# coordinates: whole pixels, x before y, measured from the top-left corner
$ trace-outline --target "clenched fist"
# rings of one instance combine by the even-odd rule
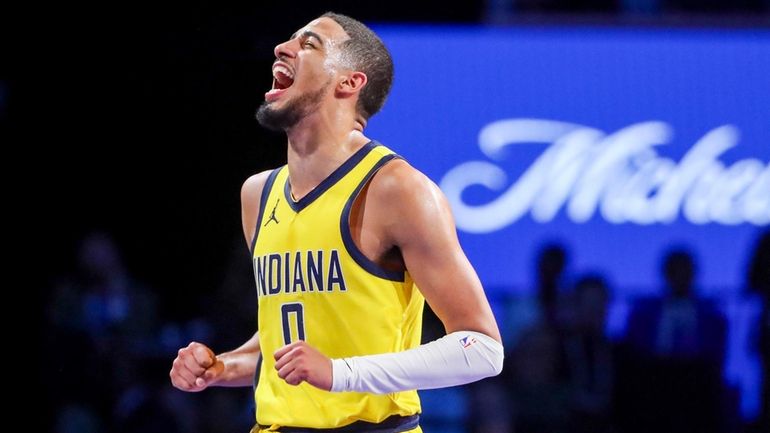
[[[193,392],[198,392],[217,382],[224,370],[224,363],[216,357],[213,351],[203,344],[195,342],[191,342],[187,347],[179,349],[178,356],[174,359],[170,373],[171,382],[177,388],[184,391]]]
[[[297,385],[304,381],[314,386],[323,390],[329,391],[332,386],[332,363],[330,359],[305,342],[301,340],[285,346],[276,351],[274,355],[276,362],[275,368],[278,372],[278,376],[290,385]]]

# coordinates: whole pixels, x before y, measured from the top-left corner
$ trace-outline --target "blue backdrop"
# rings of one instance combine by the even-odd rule
[[[385,27],[375,28],[392,51],[397,69],[394,90],[382,113],[373,118],[367,133],[398,151],[439,184],[448,195],[457,218],[462,243],[489,291],[532,288],[532,258],[535,248],[546,240],[562,240],[570,249],[575,269],[602,269],[614,285],[626,291],[650,291],[659,288],[659,262],[662,252],[673,244],[691,247],[699,264],[699,285],[705,293],[734,289],[743,283],[748,252],[760,229],[770,221],[770,31],[752,30],[633,29],[589,28],[557,29],[495,29],[444,27]]]

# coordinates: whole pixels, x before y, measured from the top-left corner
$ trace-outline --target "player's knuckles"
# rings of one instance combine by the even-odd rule
[[[295,386],[302,382],[302,378],[295,374],[294,374],[287,376],[284,380],[289,384]]]
[[[212,362],[214,357],[212,352],[208,349],[201,345],[199,345],[191,349],[195,358],[203,363],[209,362],[209,364]]]
[[[183,361],[182,365],[188,370],[194,374],[198,375],[205,371],[206,366],[201,364],[196,358],[192,357],[185,357]]]
[[[179,374],[183,371],[187,369],[186,368],[184,361],[179,358],[176,358],[172,363],[172,372],[176,372],[174,373]]]
[[[217,378],[221,372],[221,370],[211,369],[207,369],[203,374],[203,379],[207,381]]]
[[[301,365],[297,370],[299,375],[304,379],[306,379],[310,376],[311,372],[311,370],[310,366],[306,365]]]
[[[185,364],[185,363],[189,361],[187,360],[194,359],[192,355],[189,351],[186,351],[179,354],[176,359],[178,359],[181,365]]]
[[[178,375],[173,372],[172,371],[170,375],[171,379],[172,385],[177,388],[183,390],[188,390],[189,388],[189,384],[185,381]]]
[[[282,379],[286,379],[291,372],[291,369],[287,368],[281,368],[277,373],[280,378]]]
[[[283,363],[284,365],[296,359],[298,354],[297,353],[296,349],[292,349],[283,355],[278,361],[279,362]]]

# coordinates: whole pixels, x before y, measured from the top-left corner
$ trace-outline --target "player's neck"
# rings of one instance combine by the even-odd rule
[[[301,198],[311,191],[360,148],[370,140],[362,134],[363,126],[357,121],[346,119],[327,119],[328,121],[307,122],[315,119],[303,119],[301,123],[287,131],[288,143],[288,154],[287,158],[292,192],[297,199]]]

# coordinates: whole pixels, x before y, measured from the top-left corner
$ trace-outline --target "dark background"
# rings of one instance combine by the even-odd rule
[[[240,232],[239,187],[249,175],[285,163],[285,137],[260,128],[253,116],[271,82],[272,48],[314,17],[331,8],[368,21],[476,21],[481,13],[473,8],[451,8],[438,1],[423,2],[417,8],[404,1],[391,2],[386,6],[359,5],[355,2],[329,2],[321,7],[315,2],[300,1],[283,4],[263,4],[231,2],[173,2],[142,7],[136,3],[83,10],[81,15],[71,10],[62,11],[67,18],[53,22],[54,31],[45,37],[38,80],[23,83],[11,96],[10,115],[21,114],[34,122],[20,134],[45,168],[39,172],[51,180],[46,192],[60,229],[45,233],[53,255],[59,257],[51,272],[57,274],[71,268],[74,242],[93,228],[107,229],[118,239],[134,274],[185,298],[172,307],[172,314],[182,314],[194,305],[194,295],[216,285],[224,255]]]

